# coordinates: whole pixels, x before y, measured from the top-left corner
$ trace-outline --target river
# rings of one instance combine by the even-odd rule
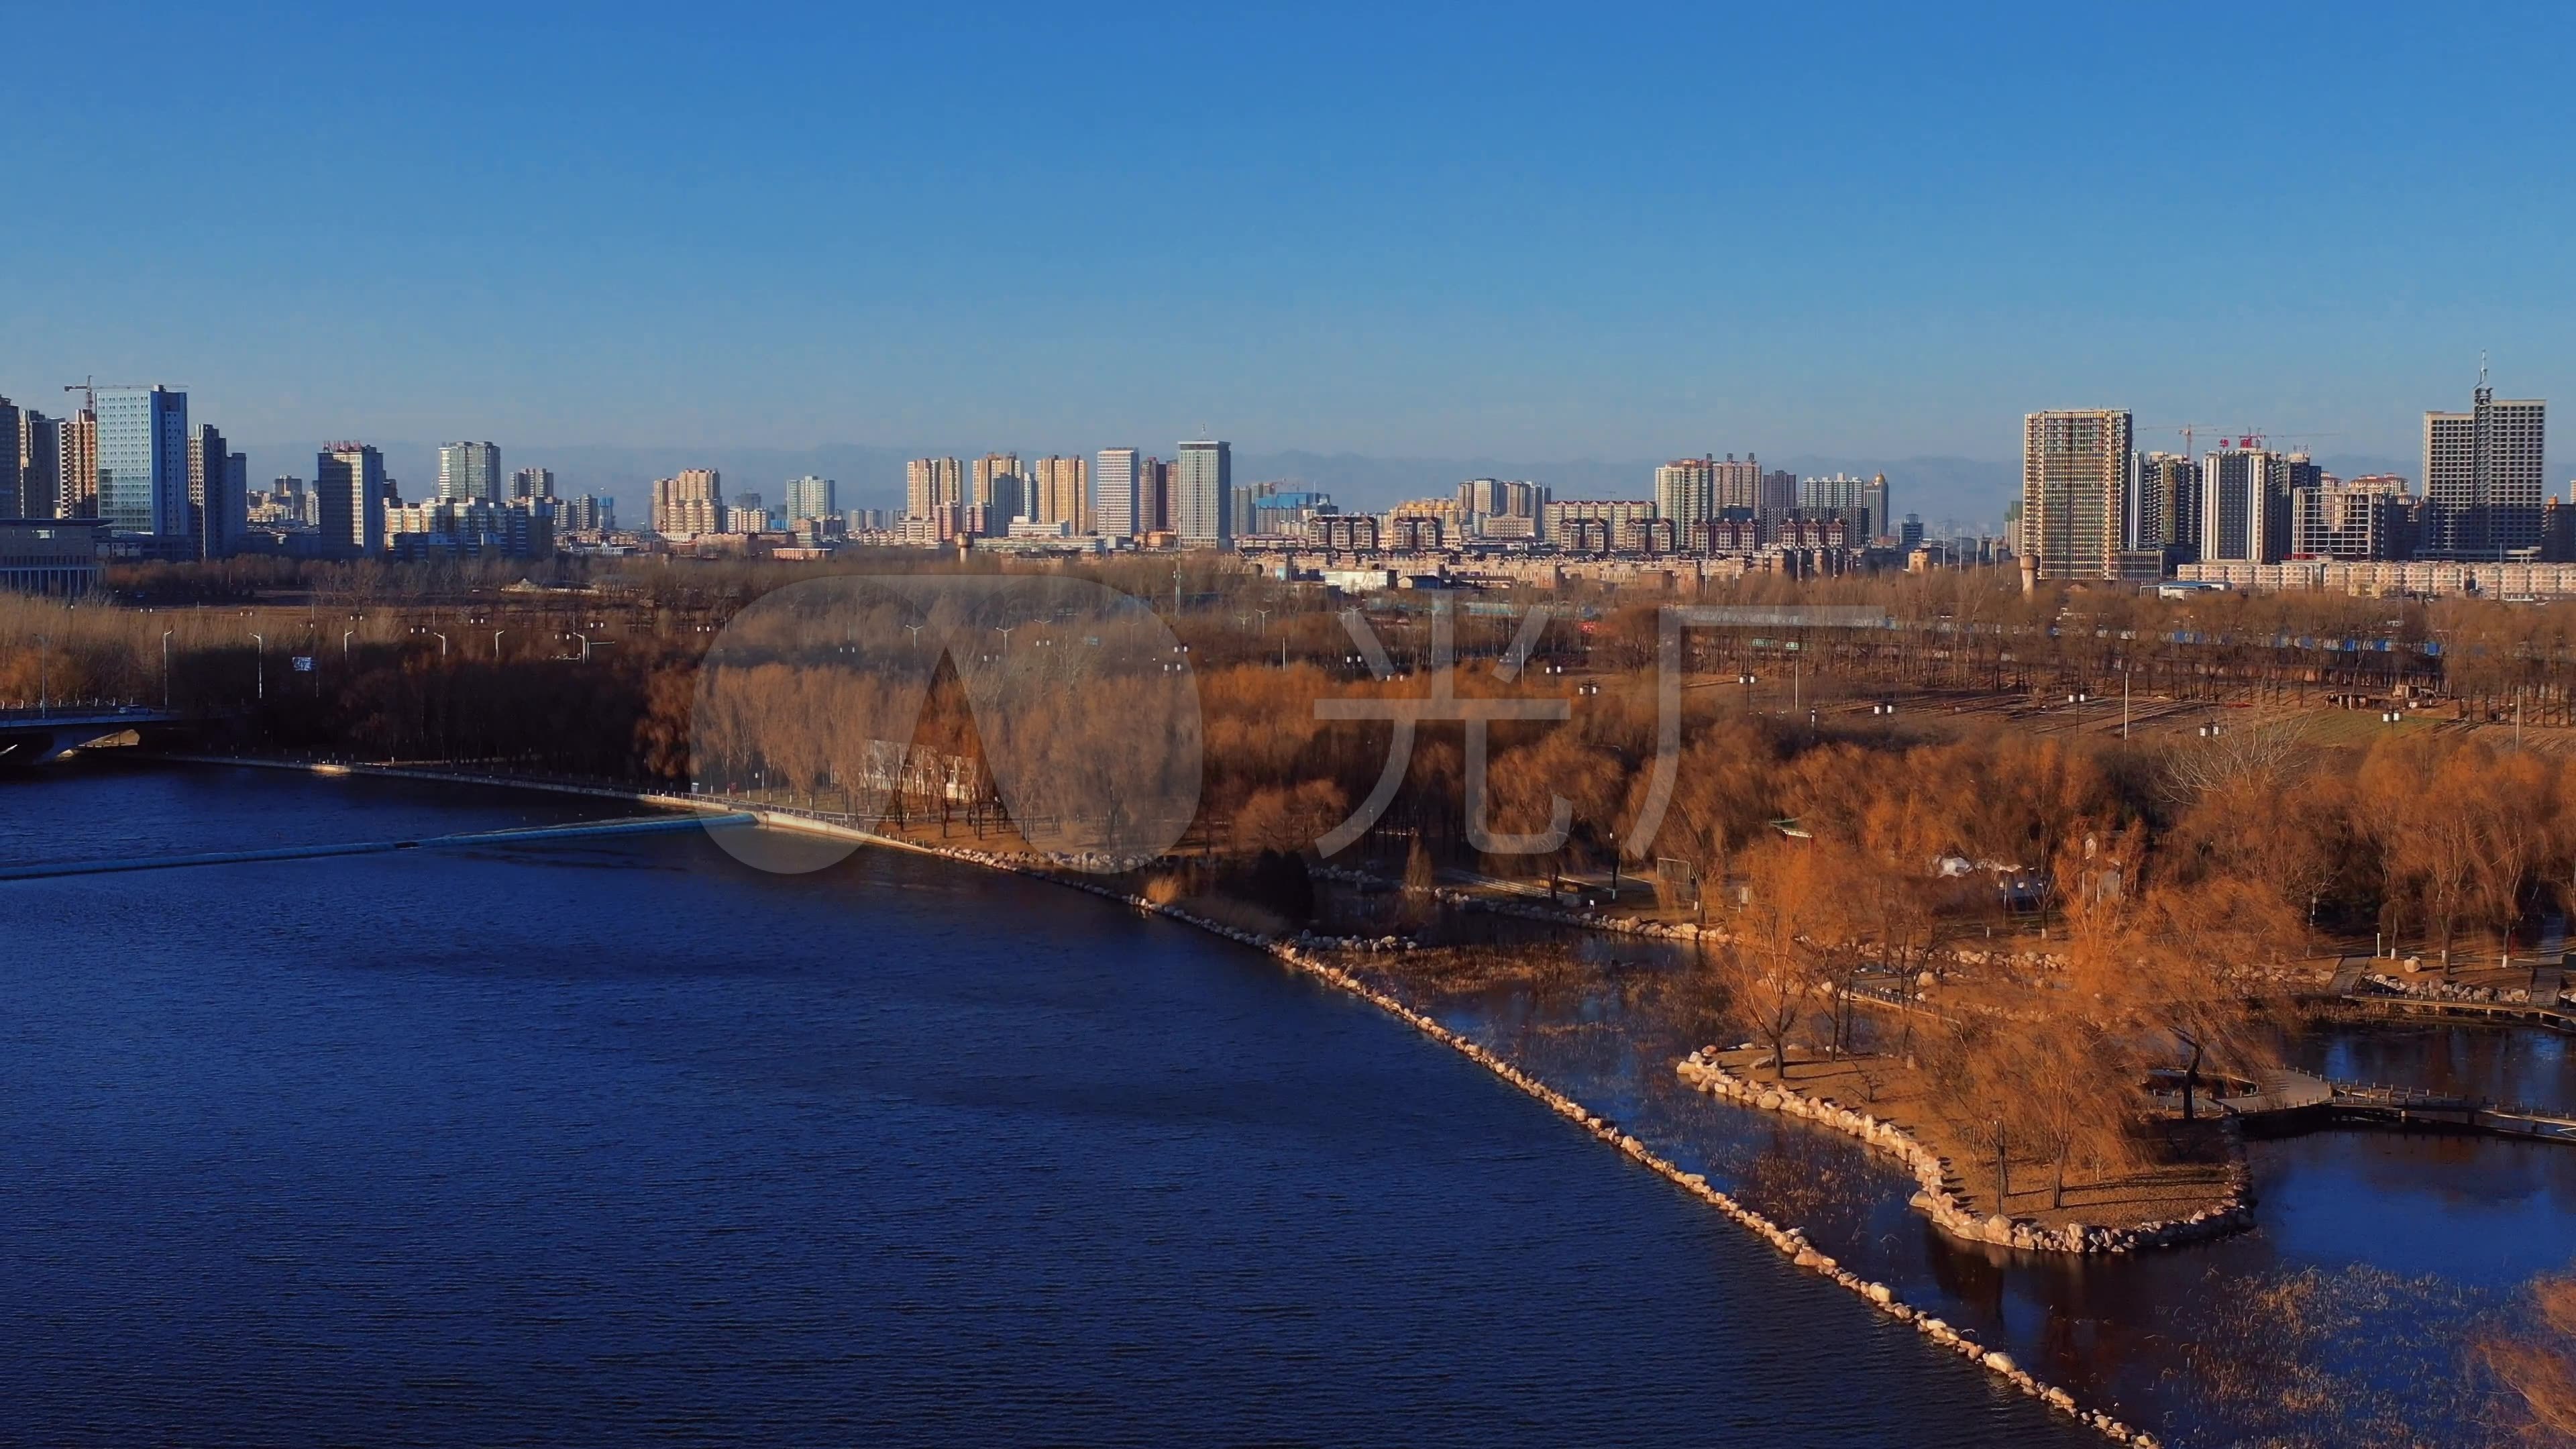
[[[1464,1059],[1259,955],[1065,889],[883,850],[799,879],[752,873],[696,833],[460,854],[406,853],[0,883],[0,1033],[0,1440],[54,1444],[934,1444],[1254,1442],[1358,1444],[2075,1445],[2097,1441],[1828,1285]],[[406,782],[79,761],[0,784],[0,862],[94,859],[457,832],[630,812],[612,802]]]

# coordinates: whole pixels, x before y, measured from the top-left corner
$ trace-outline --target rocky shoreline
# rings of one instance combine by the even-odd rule
[[[1676,1075],[1693,1088],[1743,1106],[1795,1116],[1853,1137],[1902,1163],[1919,1185],[1909,1204],[1952,1237],[2025,1251],[2076,1254],[2120,1254],[2205,1241],[2252,1228],[2249,1181],[2241,1158],[2230,1165],[2230,1190],[2223,1202],[2180,1219],[2116,1228],[2069,1224],[2055,1228],[1998,1213],[1980,1217],[1949,1186],[1951,1164],[1897,1124],[1779,1084],[1758,1083],[1735,1076],[1716,1062],[1716,1048],[1703,1048],[1676,1064]]]

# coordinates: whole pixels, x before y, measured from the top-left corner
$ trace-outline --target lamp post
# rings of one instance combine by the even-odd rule
[[[1011,626],[995,626],[993,631],[1001,635],[1003,642],[1003,653],[1007,655],[1010,634],[1020,625]]]
[[[344,630],[343,642],[344,646],[344,669],[349,665],[351,658],[351,643],[354,633],[354,629]]]
[[[255,642],[255,699],[264,701],[264,635],[254,632],[252,636]]]
[[[171,664],[170,643],[174,630],[165,629],[162,638],[164,697],[163,709],[167,714],[171,707]]]
[[[39,715],[43,716],[50,713],[49,668],[50,637],[42,634],[37,636],[39,664],[40,686]]]
[[[496,663],[500,657],[502,637],[507,630],[497,629],[493,632],[494,656]]]

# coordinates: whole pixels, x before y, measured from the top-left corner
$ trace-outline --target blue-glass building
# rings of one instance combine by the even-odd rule
[[[189,534],[190,504],[186,394],[157,386],[149,388],[102,388],[97,391],[97,430],[98,516],[116,530],[179,537]]]

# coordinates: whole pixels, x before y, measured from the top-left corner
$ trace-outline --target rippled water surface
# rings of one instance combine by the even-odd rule
[[[1257,956],[1064,890],[877,851],[814,878],[761,877],[686,834],[512,853],[359,857],[0,884],[0,1440],[33,1443],[1287,1443],[1971,1445],[2093,1442],[1827,1286],[1465,1061]],[[0,859],[93,859],[482,829],[620,812],[615,804],[257,771],[75,768],[0,783]]]

